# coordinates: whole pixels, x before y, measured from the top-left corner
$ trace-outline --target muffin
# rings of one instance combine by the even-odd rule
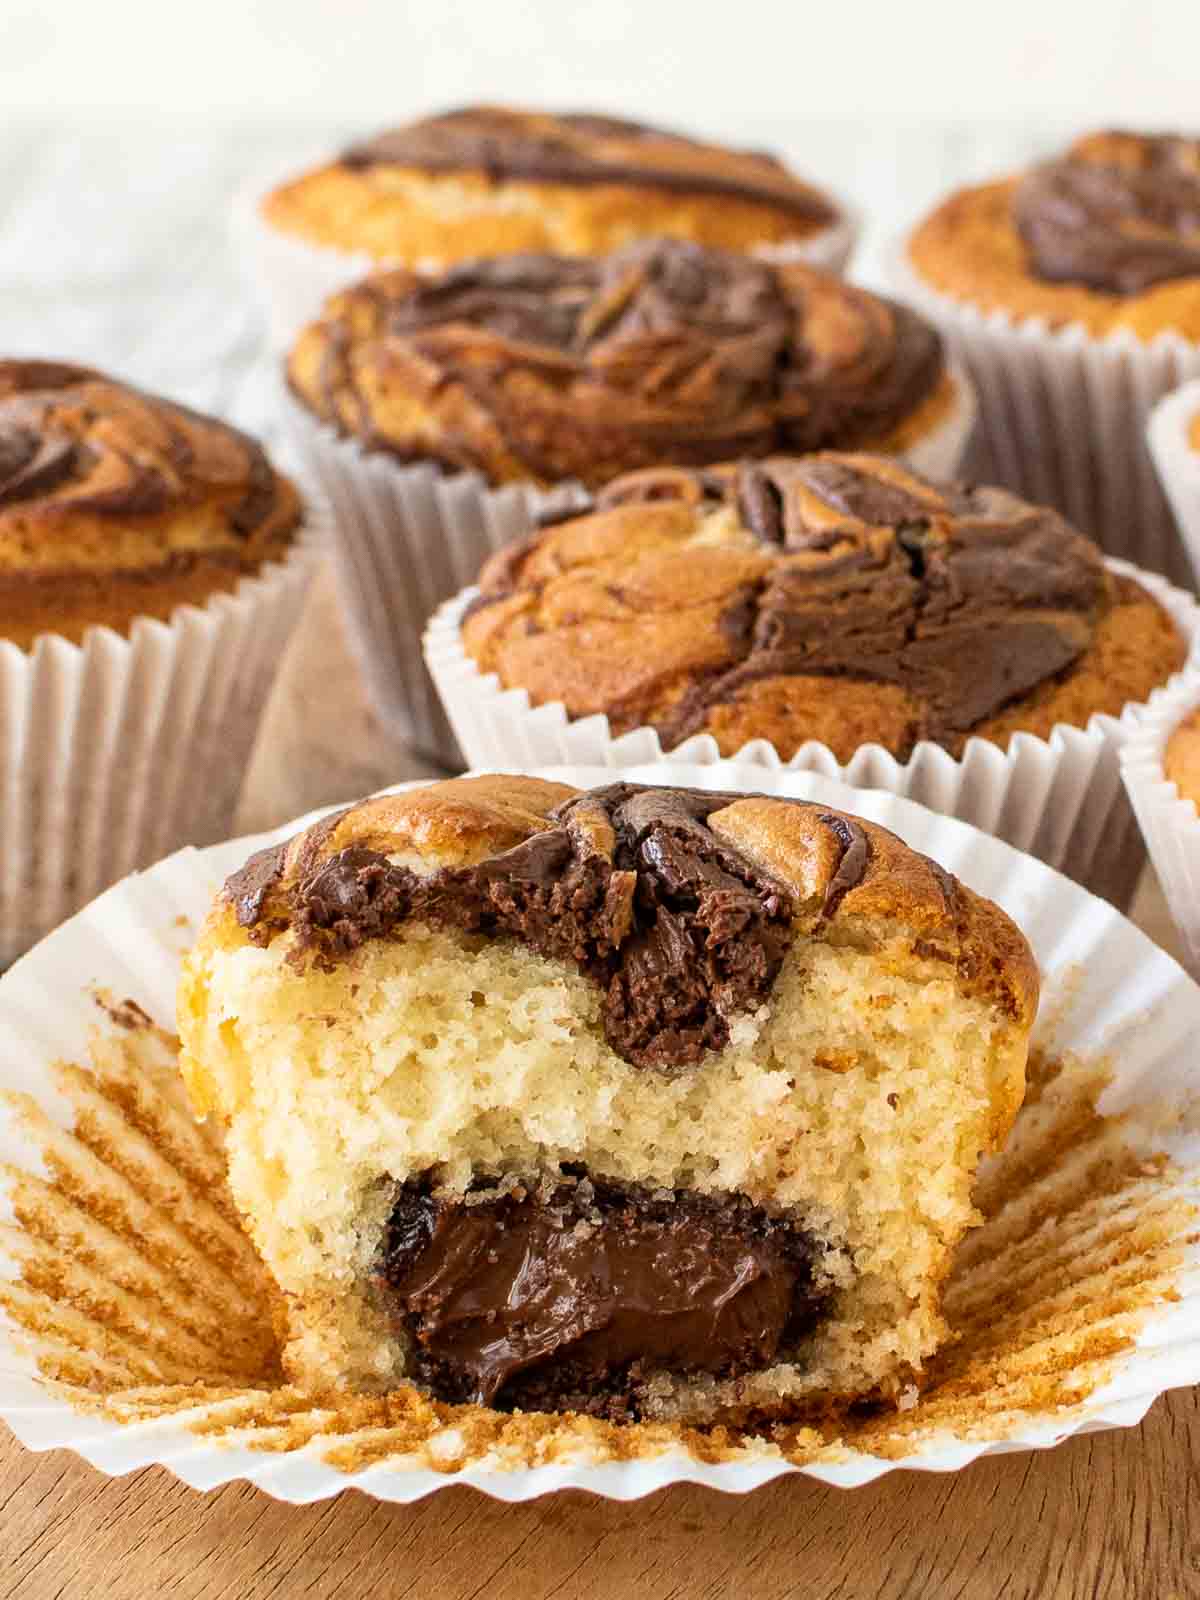
[[[905,794],[994,831],[1060,866],[1074,865],[1099,892],[1107,884],[1102,820],[1123,804],[1114,749],[1125,708],[1143,703],[1183,665],[1196,630],[1195,606],[1152,576],[1106,565],[1094,546],[1056,513],[999,489],[930,481],[894,460],[829,452],[704,469],[672,468],[627,475],[598,492],[587,510],[551,523],[491,559],[474,589],[440,611],[427,634],[427,659],[471,765],[496,766],[505,750],[531,765],[728,757],[784,762]],[[1053,790],[1061,807],[1051,820],[1044,804]]]
[[[411,664],[421,628],[435,606],[474,578],[484,557],[522,526],[510,513],[535,506],[527,491],[577,483],[596,488],[622,472],[669,463],[701,465],[737,456],[828,447],[863,447],[912,457],[935,471],[953,471],[970,427],[971,399],[944,359],[940,339],[920,316],[804,264],[773,265],[676,241],[640,242],[606,257],[520,256],[469,263],[434,278],[402,270],[378,274],[334,297],[295,343],[287,366],[297,443],[338,504],[338,554],[344,597],[380,710],[423,749],[454,766],[457,756],[443,724],[429,721],[423,676]],[[420,461],[441,473],[477,473],[440,493],[428,477],[403,476],[403,464]],[[520,486],[507,501],[489,497],[478,479],[492,487]],[[406,654],[401,607],[410,622]]]
[[[0,961],[7,961],[117,878],[186,843],[207,843],[228,833],[242,773],[276,667],[301,602],[316,519],[254,441],[226,424],[83,367],[49,361],[0,360],[0,638],[6,642],[2,670],[6,846],[0,880]]]
[[[642,237],[667,237],[738,251],[784,252],[839,271],[849,255],[855,229],[845,210],[829,194],[797,177],[772,155],[717,146],[614,117],[476,106],[428,117],[353,145],[339,156],[248,199],[245,229],[279,331],[290,336],[331,291],[379,265],[447,267],[466,259],[538,252],[577,255],[602,255]]]
[[[1162,487],[1174,516],[1193,574],[1193,582],[1200,582],[1200,383],[1199,379],[1182,386],[1157,403],[1151,415],[1146,431],[1147,444]]]
[[[287,558],[301,525],[301,501],[292,483],[274,470],[260,446],[243,432],[84,367],[32,360],[0,360],[0,636],[28,651],[41,633],[53,633],[79,645],[89,627],[104,626],[126,636],[139,616],[167,620],[179,605],[203,605],[214,593],[229,592],[268,563]]]
[[[925,740],[959,755],[970,736],[1006,745],[1018,731],[1046,738],[1058,723],[1082,726],[1097,712],[1118,715],[1129,702],[1143,702],[1183,664],[1187,647],[1170,616],[1135,579],[1107,571],[1094,546],[1052,510],[1032,505],[1001,489],[931,482],[896,463],[871,456],[827,452],[700,471],[679,468],[627,475],[600,492],[591,510],[552,524],[489,560],[462,624],[463,646],[482,672],[496,672],[502,688],[525,688],[533,705],[561,699],[569,716],[606,715],[614,735],[651,725],[667,750],[696,733],[712,734],[722,755],[733,755],[752,739],[767,739],[786,761],[809,739],[820,740],[844,764],[862,744],[878,743],[903,762]]]
[[[982,439],[998,482],[1057,506],[1096,535],[1105,549],[1190,583],[1192,574],[1138,433],[1155,401],[1186,378],[1200,376],[1200,139],[1108,131],[1079,138],[1064,154],[1020,174],[958,191],[936,208],[910,235],[897,268],[900,291],[941,327],[980,391]]]
[[[1038,974],[1027,943],[1006,915],[880,827],[808,802],[618,783],[588,793],[534,779],[502,776],[454,781],[363,802],[252,858],[227,881],[184,968],[179,999],[182,1068],[197,1112],[223,1119],[232,1193],[287,1306],[285,1370],[305,1390],[382,1390],[414,1382],[437,1398],[511,1409],[705,1421],[763,1418],[864,1393],[893,1397],[916,1376],[944,1333],[937,1300],[955,1242],[975,1220],[970,1186],[980,1157],[1001,1144],[1021,1101]]]

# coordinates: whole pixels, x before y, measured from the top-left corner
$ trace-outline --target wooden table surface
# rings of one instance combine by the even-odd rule
[[[571,1493],[515,1507],[451,1488],[411,1508],[380,1505],[354,1492],[312,1507],[287,1507],[240,1483],[202,1497],[157,1468],[112,1481],[68,1453],[28,1454],[0,1427],[0,1600],[146,1600],[251,1600],[373,1596],[428,1600],[689,1597],[921,1597],[925,1600],[1200,1598],[1200,1390],[1162,1399],[1138,1429],[1075,1438],[1053,1452],[988,1458],[952,1477],[902,1472],[850,1493],[792,1475],[743,1499],[685,1485],[626,1506]],[[260,130],[75,129],[6,129],[0,172],[0,350],[93,361],[269,434],[271,380],[261,360],[261,322],[243,291],[223,238],[229,191],[249,164],[281,156],[296,136]],[[284,669],[242,800],[240,823],[246,832],[424,771],[373,720],[342,642],[330,585],[322,579]],[[897,222],[954,181],[1017,162],[1047,141],[1034,130],[893,129],[866,119],[854,128],[809,130],[789,143],[879,220],[865,243],[867,278]],[[1134,914],[1149,933],[1170,944],[1161,896],[1148,884]]]

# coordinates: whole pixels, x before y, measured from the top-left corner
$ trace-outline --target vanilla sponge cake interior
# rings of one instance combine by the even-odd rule
[[[1002,1141],[1020,1102],[1038,979],[1028,946],[1008,917],[882,828],[815,804],[769,798],[620,784],[585,793],[531,778],[460,779],[365,801],[254,857],[228,881],[184,967],[179,1008],[183,1069],[197,1110],[224,1119],[232,1190],[258,1250],[285,1295],[287,1370],[302,1387],[379,1390],[414,1381],[438,1398],[510,1408],[703,1421],[778,1416],[815,1401],[900,1392],[940,1341],[939,1288],[955,1243],[974,1218],[969,1191],[979,1157]]]

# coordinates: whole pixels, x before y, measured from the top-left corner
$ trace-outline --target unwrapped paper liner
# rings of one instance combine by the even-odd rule
[[[546,491],[515,484],[492,490],[477,473],[443,475],[431,465],[403,466],[381,452],[365,453],[354,440],[342,439],[285,393],[280,402],[289,437],[308,474],[329,496],[335,515],[334,564],[350,641],[360,664],[374,708],[386,725],[415,749],[449,771],[460,769],[471,753],[458,747],[422,658],[421,633],[437,607],[477,580],[482,565],[498,548],[534,529],[539,515],[551,507],[579,503],[584,491],[569,482]],[[957,394],[951,413],[904,454],[917,469],[934,478],[953,476],[962,460],[974,425],[975,403],[969,384],[955,371]]]
[[[843,765],[827,745],[809,740],[786,762],[765,739],[748,742],[735,757],[767,771],[812,771],[861,787],[885,789],[971,823],[1040,858],[1125,910],[1130,903],[1146,855],[1119,776],[1119,748],[1135,721],[1135,707],[1118,718],[1097,713],[1083,729],[1059,724],[1047,739],[1018,732],[1004,749],[987,739],[971,738],[958,759],[934,743],[922,741],[903,763],[877,744],[864,745]],[[470,766],[540,766],[563,762],[617,766],[652,761],[705,765],[721,758],[717,743],[709,733],[693,736],[669,752],[663,750],[656,730],[645,726],[615,737],[602,713],[570,719],[562,702],[531,706],[527,690],[501,688],[497,674],[483,674],[463,648],[460,626],[463,613],[478,592],[471,588],[439,609],[425,633],[425,657],[453,730]],[[1112,571],[1136,578],[1170,614],[1189,644],[1189,659],[1200,659],[1200,610],[1192,597],[1153,575],[1110,560]]]
[[[854,810],[892,829],[1001,904],[1024,926],[1047,979],[1027,1102],[1004,1152],[981,1168],[975,1196],[985,1223],[963,1241],[943,1306],[957,1337],[934,1362],[924,1393],[897,1409],[754,1436],[435,1405],[407,1388],[382,1399],[301,1396],[280,1381],[262,1271],[235,1222],[215,1127],[192,1122],[175,1065],[171,1024],[178,965],[220,881],[255,849],[292,831],[177,854],[107,892],[0,979],[0,1152],[4,1214],[0,1236],[0,1415],[29,1448],[69,1447],[110,1475],[160,1463],[199,1489],[242,1478],[289,1502],[314,1501],[352,1486],[380,1499],[406,1502],[459,1482],[512,1501],[571,1486],[626,1500],[683,1480],[740,1493],[795,1469],[836,1485],[857,1486],[897,1467],[952,1471],[989,1452],[1048,1447],[1077,1432],[1135,1424],[1163,1390],[1200,1381],[1200,1288],[1195,1231],[1200,1185],[1200,1085],[1193,1064],[1200,992],[1175,964],[1109,907],[1033,860],[967,826],[882,792],[852,792],[822,777],[724,763],[670,772],[682,784],[783,793]],[[610,769],[566,768],[546,774],[585,786],[612,778]],[[632,781],[660,781],[661,765],[626,772]]]
[[[1181,797],[1175,784],[1165,778],[1164,755],[1168,739],[1185,716],[1200,709],[1200,671],[1191,670],[1142,714],[1122,750],[1122,774],[1131,804],[1173,919],[1185,943],[1192,973],[1200,976],[1200,816],[1193,801]]]
[[[1180,536],[1192,568],[1194,583],[1200,583],[1200,445],[1190,437],[1190,430],[1200,416],[1200,378],[1183,386],[1156,404],[1146,429],[1147,444],[1161,483],[1174,515]]]
[[[111,883],[186,843],[210,843],[227,836],[258,726],[320,548],[328,541],[328,514],[310,500],[304,526],[288,556],[199,606],[181,605],[168,620],[136,619],[125,637],[105,627],[88,628],[79,646],[55,634],[40,635],[28,652],[0,641],[0,964],[4,966]]]
[[[919,277],[902,244],[892,251],[889,274],[892,291],[937,325],[976,386],[979,407],[977,474],[1034,500],[1057,507],[1105,550],[1191,587],[1195,580],[1145,444],[1144,429],[1156,402],[1182,382],[1200,376],[1200,344],[1168,331],[1144,342],[1127,329],[1099,338],[1077,323],[1054,329],[1039,317],[1015,319],[1000,311],[987,312],[934,290]]]
[[[231,219],[233,248],[247,270],[268,323],[271,342],[277,349],[286,350],[306,323],[317,316],[328,296],[390,264],[363,251],[350,251],[314,244],[271,225],[261,214],[261,200],[276,184],[298,176],[308,165],[321,165],[320,158],[312,163],[293,162],[267,176],[260,173],[242,186],[235,198]],[[838,196],[830,196],[839,213],[839,221],[796,243],[762,247],[752,253],[765,260],[798,260],[841,275],[847,264],[860,231],[857,213]]]

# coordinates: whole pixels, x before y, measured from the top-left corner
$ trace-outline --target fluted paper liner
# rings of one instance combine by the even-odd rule
[[[980,475],[1061,510],[1108,553],[1162,573],[1175,582],[1191,586],[1195,580],[1142,435],[1156,401],[1186,380],[1200,377],[1200,344],[1169,331],[1143,342],[1127,329],[1099,338],[1077,323],[1053,329],[1040,317],[1014,318],[1001,311],[988,312],[933,289],[915,272],[903,243],[892,251],[889,274],[893,292],[935,323],[975,384],[979,405]]]
[[[269,175],[258,174],[242,187],[235,198],[231,219],[232,245],[247,270],[266,318],[272,345],[285,351],[305,324],[317,316],[329,295],[390,264],[363,251],[352,251],[314,244],[271,225],[261,213],[261,201],[276,185],[329,158],[327,154],[309,162],[293,162]],[[858,214],[840,197],[826,190],[840,214],[838,221],[804,239],[776,246],[764,246],[752,253],[768,260],[799,260],[840,275],[846,267],[859,233]]]
[[[579,485],[566,483],[544,492],[519,484],[491,490],[477,473],[442,475],[432,465],[402,466],[382,453],[368,453],[317,421],[289,396],[282,396],[283,415],[292,442],[309,474],[328,494],[335,512],[334,562],[342,608],[373,705],[383,721],[413,747],[448,770],[459,770],[473,755],[455,739],[422,658],[421,633],[436,608],[476,580],[485,561],[504,544],[533,530],[541,511],[583,495]],[[956,370],[957,399],[951,413],[904,454],[914,467],[934,478],[953,476],[963,457],[974,424],[975,402],[969,383]],[[558,753],[540,759],[564,759]]]
[[[921,741],[904,763],[877,744],[864,745],[844,764],[827,745],[809,740],[786,762],[765,739],[748,742],[735,757],[766,772],[811,771],[861,787],[882,788],[973,824],[1034,855],[1124,909],[1131,901],[1146,854],[1119,776],[1119,748],[1134,725],[1137,707],[1129,707],[1120,718],[1096,714],[1083,729],[1059,724],[1047,739],[1018,733],[1005,750],[988,740],[973,737],[958,759],[934,743]],[[470,765],[500,770],[565,762],[615,766],[652,761],[707,765],[721,758],[712,735],[696,735],[666,752],[655,730],[646,726],[615,737],[604,714],[570,718],[561,700],[532,707],[526,689],[502,689],[496,674],[483,674],[462,646],[460,620],[478,591],[471,588],[438,610],[425,633],[425,657],[457,739]],[[1155,576],[1118,561],[1109,561],[1112,571],[1136,578],[1170,614],[1189,645],[1189,658],[1200,658],[1200,611],[1192,597]]]
[[[1028,1096],[1005,1151],[981,1167],[976,1196],[984,1224],[965,1239],[948,1284],[944,1308],[955,1335],[899,1409],[777,1427],[760,1436],[658,1424],[622,1426],[569,1416],[513,1415],[433,1403],[407,1387],[385,1398],[305,1397],[280,1381],[272,1322],[272,1291],[236,1223],[214,1128],[192,1122],[176,1070],[170,1025],[178,963],[221,879],[253,850],[291,831],[177,854],[107,892],[0,979],[0,1155],[4,1213],[0,1230],[0,1415],[30,1448],[70,1447],[108,1474],[160,1463],[197,1488],[245,1478],[281,1498],[301,1503],[355,1487],[383,1500],[410,1501],[446,1484],[467,1483],[511,1501],[570,1486],[628,1499],[680,1480],[740,1492],[795,1469],[846,1487],[867,1482],[896,1466],[951,1471],[990,1451],[1047,1447],[1078,1431],[1134,1424],[1163,1390],[1200,1381],[1200,1282],[1196,1203],[1200,1198],[1200,1085],[1193,1064],[1200,992],[1178,967],[1106,904],[1009,846],[887,793],[851,791],[820,776],[721,763],[670,771],[682,783],[796,795],[855,810],[890,827],[1006,907],[1026,929],[1047,979]],[[547,774],[582,784],[612,779],[612,770],[574,767]],[[665,776],[654,764],[624,774],[640,782]]]
[[[1143,714],[1122,751],[1122,774],[1130,800],[1173,919],[1187,947],[1191,972],[1200,976],[1200,817],[1193,802],[1180,796],[1176,785],[1165,778],[1164,755],[1168,739],[1185,716],[1200,708],[1200,669],[1185,673],[1178,683]]]
[[[186,843],[207,844],[227,836],[258,726],[329,520],[323,509],[310,503],[304,527],[288,556],[200,606],[179,606],[168,621],[137,619],[125,637],[108,628],[89,628],[79,646],[55,634],[40,635],[29,652],[0,641],[0,966],[6,965],[111,883]]]
[[[1191,565],[1194,583],[1200,584],[1200,450],[1188,435],[1200,412],[1200,382],[1199,378],[1174,391],[1154,407],[1147,425],[1146,441],[1160,481],[1176,521],[1178,532]]]

